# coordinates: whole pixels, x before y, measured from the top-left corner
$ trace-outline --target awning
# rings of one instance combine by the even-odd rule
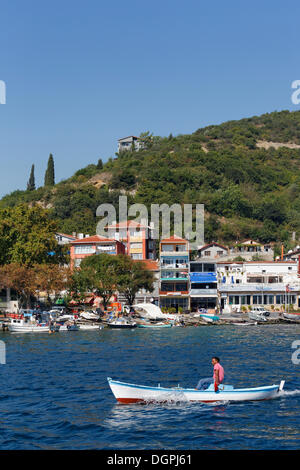
[[[190,273],[190,281],[193,283],[210,283],[217,282],[217,280],[216,273],[206,272],[208,273],[203,272],[205,273]]]

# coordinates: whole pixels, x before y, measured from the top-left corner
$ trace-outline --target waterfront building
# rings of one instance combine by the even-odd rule
[[[170,238],[162,239],[160,243],[160,288],[159,292],[161,308],[175,308],[177,312],[182,309],[184,311],[190,309],[189,298],[189,242],[173,234]]]
[[[113,255],[121,254],[125,254],[125,247],[120,241],[102,237],[99,235],[92,236],[87,236],[83,238],[79,238],[75,240],[70,243],[70,251],[71,267],[79,267],[83,259],[89,256],[102,253],[107,253]]]
[[[190,262],[190,305],[191,311],[196,311],[200,308],[210,310],[215,309],[218,305],[217,276],[216,263],[203,262],[200,260]]]
[[[223,262],[219,261],[217,265],[218,291],[220,306],[226,311],[237,311],[244,310],[253,305],[262,305],[270,309],[271,305],[275,309],[281,310],[291,304],[294,308],[300,307],[299,293],[300,294],[299,270],[297,261],[285,261],[269,262],[265,261],[251,262]]]
[[[141,220],[141,224],[135,221],[125,221],[118,223],[114,222],[108,226],[108,233],[110,238],[122,242],[125,247],[125,253],[136,260],[142,260],[149,259],[156,260],[155,240],[152,239],[152,235],[153,225],[147,225],[146,220]]]

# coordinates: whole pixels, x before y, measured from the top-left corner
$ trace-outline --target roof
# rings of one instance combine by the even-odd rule
[[[172,237],[166,238],[161,240],[161,243],[172,243],[176,242],[181,243],[188,243],[188,240],[181,238],[175,235],[170,236]]]
[[[140,138],[132,135],[130,136],[129,136],[122,138],[118,139],[118,141],[120,141],[133,137],[131,138],[138,139]]]
[[[212,246],[218,246],[228,251],[228,247],[227,247],[216,242],[211,242],[213,243],[210,243],[201,247],[198,251],[202,251],[204,249],[208,248]]]
[[[159,270],[159,266],[157,261],[148,259],[144,259],[146,260],[133,260],[135,261],[139,261],[143,262],[147,270],[153,271],[157,271]]]
[[[61,232],[56,232],[56,235],[58,235],[68,238],[75,240],[77,239],[77,237],[72,235],[65,234]]]
[[[79,244],[84,243],[82,244],[91,243],[110,242],[116,242],[116,240],[108,238],[103,237],[99,235],[96,235],[92,236],[79,239],[77,239],[70,243],[75,244]]]

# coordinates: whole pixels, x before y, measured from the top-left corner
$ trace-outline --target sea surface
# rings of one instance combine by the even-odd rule
[[[0,339],[6,343],[6,365],[0,365],[0,449],[232,449],[299,449],[300,409],[300,366],[292,363],[292,342],[300,339],[300,325],[263,325],[242,327],[226,325],[164,329],[108,330],[57,333],[52,335],[44,334],[20,334],[0,333]],[[213,404],[177,404],[121,405],[116,402],[108,386],[107,377],[138,384],[194,387],[200,377],[208,377],[212,374],[211,358],[214,354],[219,356],[225,369],[226,383],[239,387],[270,385],[286,379],[286,389],[281,398],[269,401]]]

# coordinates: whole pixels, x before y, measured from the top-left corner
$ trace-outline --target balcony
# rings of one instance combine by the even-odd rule
[[[220,292],[251,292],[255,293],[266,292],[285,292],[286,288],[286,283],[271,283],[267,284],[257,283],[238,284],[221,284],[219,287]],[[291,292],[296,292],[300,290],[300,286],[298,287],[294,286],[290,286]]]
[[[202,289],[191,289],[190,292],[190,296],[196,296],[207,297],[205,296],[213,297],[217,297],[218,293],[217,294],[217,289],[204,288]]]

